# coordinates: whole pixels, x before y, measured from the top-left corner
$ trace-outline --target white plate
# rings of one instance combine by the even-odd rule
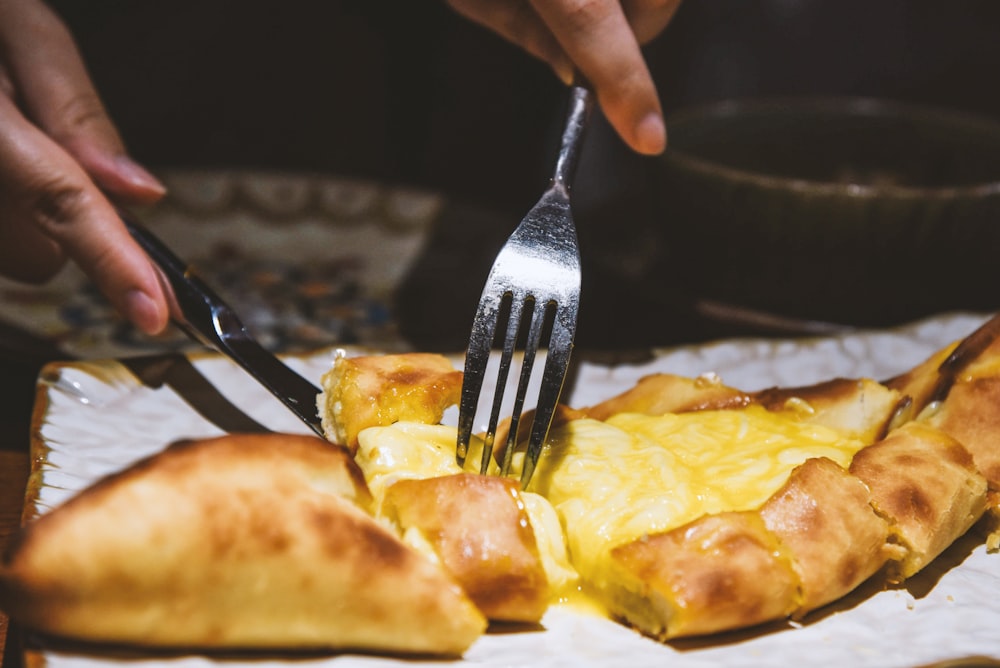
[[[972,532],[902,588],[885,590],[865,585],[844,600],[815,613],[800,624],[783,624],[696,641],[657,644],[616,623],[558,608],[549,611],[539,632],[487,634],[459,662],[420,661],[418,666],[535,666],[546,668],[561,666],[709,666],[816,665],[871,667],[914,666],[974,655],[1000,657],[1000,555],[986,554],[981,537]],[[174,389],[145,387],[117,361],[63,364],[48,367],[40,383],[34,447],[40,461],[33,512],[43,513],[102,476],[156,451],[177,438],[210,436],[221,431],[189,406]],[[568,400],[572,405],[585,406],[629,387],[641,376],[657,370],[692,376],[714,370],[730,385],[750,390],[776,385],[804,384],[839,376],[889,377],[911,367],[942,346],[971,332],[984,318],[960,314],[925,321],[904,329],[804,341],[747,340],[665,350],[641,364],[583,364]],[[197,356],[192,362],[231,402],[271,429],[302,432],[306,431],[281,405],[226,360],[212,356]],[[48,666],[59,668],[108,665],[191,667],[217,665],[213,658],[197,656],[115,659],[41,649],[38,653]],[[295,658],[295,666],[378,667],[410,665],[406,660],[352,655]],[[316,379],[330,366],[334,351],[328,350],[287,360],[305,376]],[[284,664],[266,658],[246,663],[258,667]],[[226,658],[226,666],[242,666],[242,661]]]

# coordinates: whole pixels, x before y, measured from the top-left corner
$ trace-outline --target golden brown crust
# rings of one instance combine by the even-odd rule
[[[481,634],[486,622],[455,583],[440,568],[409,547],[371,517],[366,506],[371,500],[357,469],[344,450],[312,436],[244,435],[180,443],[90,488],[28,526],[0,569],[0,602],[13,619],[27,627],[74,639],[152,646],[216,648],[356,648],[390,652],[460,654]]]
[[[900,417],[904,422],[914,419],[930,402],[941,398],[940,394],[945,388],[941,385],[948,380],[943,378],[940,372],[941,364],[946,360],[955,346],[951,345],[937,352],[926,360],[912,369],[885,382],[886,386],[899,391],[902,396],[908,398],[905,414]]]
[[[1000,376],[965,378],[953,385],[947,397],[938,410],[928,418],[927,422],[958,440],[970,453],[978,470],[986,477],[992,490],[1000,490],[1000,412]]]
[[[797,604],[798,579],[781,545],[756,512],[727,512],[706,516],[668,532],[640,538],[611,550],[613,565],[606,594],[611,612],[648,635],[660,639],[714,633],[783,618],[792,613]]]
[[[404,480],[396,483],[387,490],[383,512],[404,531],[416,528],[431,545],[444,566],[457,580],[487,618],[497,621],[536,623],[540,620],[547,607],[550,593],[534,533],[520,498],[518,483],[509,479],[471,474],[456,475],[419,480]]]
[[[991,490],[987,494],[987,508],[982,528],[982,532],[985,537],[986,547],[989,552],[995,552],[1000,550],[1000,492]]]
[[[788,481],[761,508],[760,513],[766,525],[786,547],[801,584],[801,597],[795,616],[799,616],[844,596],[880,569],[893,553],[887,542],[889,534],[888,523],[874,512],[870,504],[870,491],[861,481],[827,458],[813,458],[794,469]]]
[[[771,388],[752,394],[752,401],[772,411],[779,411],[795,407],[795,402],[803,402],[808,412],[799,411],[801,420],[830,427],[870,444],[884,435],[902,397],[898,392],[869,379],[835,379],[810,386],[790,388]]]
[[[583,410],[585,416],[600,420],[605,420],[615,414],[632,412],[648,415],[662,415],[666,413],[743,407],[749,403],[749,395],[724,385],[715,376],[707,375],[696,378],[690,378],[662,373],[649,375],[640,379],[634,387],[618,395]]]
[[[913,405],[907,417],[915,420],[926,408],[929,415],[928,422],[957,438],[972,454],[980,471],[990,480],[991,489],[1000,489],[1000,453],[992,445],[991,434],[1000,433],[1000,420],[994,418],[1000,397],[1000,336],[1000,314],[989,320],[961,341],[947,346],[908,372],[889,380],[886,384],[911,397]]]
[[[435,424],[440,421],[445,410],[459,401],[463,376],[445,356],[426,353],[407,353],[394,355],[351,357],[339,356],[332,367],[321,379],[323,392],[317,401],[325,434],[330,441],[346,445],[353,453],[357,448],[357,434],[367,427],[388,425],[398,421],[411,421]]]
[[[889,380],[886,384],[912,397],[915,409],[913,413],[914,418],[928,405],[945,399],[956,381],[963,377],[997,376],[1000,371],[1000,315],[996,315],[961,340],[945,347],[912,370]]]
[[[971,527],[982,515],[986,506],[986,481],[976,469],[969,453],[960,443],[943,432],[921,423],[911,422],[895,430],[885,439],[857,452],[849,470],[871,489],[873,508],[889,521],[891,535],[908,550],[895,568],[894,578],[905,579],[916,573]]]

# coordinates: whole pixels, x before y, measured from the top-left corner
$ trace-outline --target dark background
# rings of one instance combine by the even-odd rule
[[[482,276],[506,235],[542,192],[547,182],[565,91],[546,67],[483,28],[466,21],[437,0],[255,1],[220,0],[143,3],[126,0],[56,0],[53,4],[74,31],[97,85],[134,156],[152,168],[179,167],[247,168],[331,173],[425,187],[447,194],[454,206],[443,220],[436,240],[401,293],[400,312],[410,324],[407,332],[419,346],[453,348],[467,335],[467,315],[478,296],[480,280],[456,281],[455,276]],[[988,0],[686,0],[668,29],[645,50],[667,111],[722,99],[796,95],[870,96],[937,106],[995,117],[1000,116],[1000,2]],[[686,289],[654,280],[661,222],[648,208],[652,160],[629,153],[600,119],[589,136],[573,197],[587,271],[582,335],[598,346],[672,342],[643,333],[651,310],[676,314],[671,327],[675,340],[703,339],[734,332],[696,321]],[[453,293],[464,309],[441,310],[440,317],[426,317]],[[616,213],[616,225],[602,224],[608,210]],[[445,322],[455,312],[463,314],[459,322]]]
[[[154,166],[233,166],[310,170],[366,176],[433,187],[494,207],[520,212],[536,198],[547,176],[546,156],[563,91],[546,67],[481,27],[468,23],[437,0],[259,1],[220,0],[141,3],[124,0],[57,0],[53,4],[72,28],[107,105],[136,156]],[[885,97],[999,115],[997,76],[1000,63],[1000,2],[980,0],[688,0],[665,33],[646,49],[667,113],[681,106],[725,98],[796,94],[846,94]]]

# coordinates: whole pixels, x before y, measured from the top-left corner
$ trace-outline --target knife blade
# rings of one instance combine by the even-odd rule
[[[164,243],[130,214],[119,208],[119,215],[132,237],[160,269],[173,291],[176,304],[171,309],[173,322],[195,341],[214,349],[230,358],[281,402],[317,435],[325,438],[317,407],[317,398],[321,390],[282,362],[279,358],[259,344],[248,331],[233,309],[204,282],[198,276],[194,269],[175,255]]]

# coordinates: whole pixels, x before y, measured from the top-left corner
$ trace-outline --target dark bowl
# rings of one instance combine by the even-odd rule
[[[671,145],[656,165],[654,200],[667,250],[664,271],[696,299],[795,318],[865,326],[884,326],[943,311],[962,309],[987,310],[1000,306],[1000,124],[983,118],[868,99],[791,99],[731,102],[681,111],[667,119]]]

